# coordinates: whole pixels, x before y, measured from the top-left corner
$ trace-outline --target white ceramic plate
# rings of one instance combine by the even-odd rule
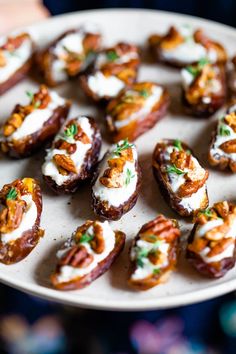
[[[0,265],[0,281],[4,283],[32,294],[55,301],[82,307],[98,308],[118,310],[136,310],[172,307],[200,301],[218,296],[236,289],[236,268],[230,271],[222,280],[207,280],[196,273],[185,260],[183,251],[179,261],[178,271],[173,274],[167,283],[145,292],[139,293],[131,291],[126,284],[129,264],[127,251],[133,238],[143,223],[153,218],[160,212],[169,217],[176,217],[160,196],[159,190],[151,172],[151,155],[156,142],[161,138],[176,138],[183,139],[192,147],[202,163],[207,167],[206,155],[214,118],[207,120],[196,119],[185,116],[181,111],[180,98],[180,77],[178,71],[173,69],[151,64],[142,64],[139,80],[152,80],[166,85],[169,89],[172,97],[171,112],[151,130],[138,139],[137,143],[143,175],[143,184],[141,194],[135,207],[118,222],[112,222],[112,227],[124,231],[128,236],[125,250],[110,270],[87,288],[79,291],[62,292],[52,289],[49,280],[49,276],[55,264],[55,251],[79,224],[94,216],[90,206],[90,187],[82,188],[73,196],[55,196],[42,182],[44,206],[41,226],[46,230],[44,238],[31,254],[22,262],[10,266]],[[151,33],[164,31],[172,24],[190,24],[195,27],[202,26],[208,35],[222,42],[227,48],[231,56],[236,50],[236,31],[223,25],[186,16],[147,10],[99,10],[64,15],[33,25],[30,29],[39,44],[43,45],[66,29],[75,27],[85,23],[95,23],[100,27],[104,35],[104,44],[109,45],[121,39],[143,45]],[[40,169],[43,159],[44,151],[30,158],[20,161],[14,161],[1,157],[0,164],[0,186],[20,177],[29,176],[41,178]],[[236,176],[210,169],[208,188],[210,203],[224,199],[236,200],[235,189]],[[76,83],[60,86],[58,92],[74,101],[71,117],[77,114],[91,114],[96,116],[103,130],[103,112],[88,104]],[[2,121],[8,116],[15,104],[23,100],[28,101],[24,91],[38,87],[32,80],[25,80],[0,98],[0,117]],[[192,225],[180,219],[183,242],[183,249],[186,238]],[[103,150],[108,146],[104,141]]]

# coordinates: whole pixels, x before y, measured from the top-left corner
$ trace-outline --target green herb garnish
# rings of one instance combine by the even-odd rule
[[[201,213],[199,214],[202,214],[210,218],[212,218],[214,215],[211,210],[212,209],[208,208],[199,212]]]
[[[108,60],[113,62],[114,61],[119,58],[118,54],[114,51],[110,50],[112,51],[108,51],[106,54]]]
[[[147,98],[150,96],[150,95],[147,89],[144,89],[139,92],[139,93],[142,97]]]
[[[132,178],[136,177],[135,176],[130,169],[127,169],[126,174],[125,184],[127,187],[130,183]]]
[[[121,152],[129,148],[131,148],[135,145],[133,144],[131,144],[129,143],[127,137],[122,143],[121,145],[117,144],[116,147],[116,148],[113,152],[114,155],[118,156],[122,153]]]
[[[64,136],[67,138],[72,138],[77,134],[78,130],[77,126],[76,124],[72,124],[67,128],[66,128],[64,132]]]
[[[220,124],[219,131],[220,136],[230,136],[231,134],[229,127],[225,124]]]
[[[147,258],[148,254],[149,254],[149,250],[147,249],[141,249],[139,248],[137,255],[137,265],[142,268],[143,268],[144,265],[143,258]]]
[[[195,77],[198,76],[205,65],[210,63],[209,59],[207,58],[202,58],[202,60],[201,58],[196,66],[192,65],[186,67],[186,69],[191,75]]]
[[[79,243],[87,243],[91,241],[94,237],[94,235],[91,235],[87,233],[83,233],[85,234],[82,234],[81,238],[79,239]]]
[[[160,273],[160,269],[158,268],[154,268],[153,271],[153,275],[159,274]]]
[[[173,144],[175,148],[176,147],[180,152],[182,149],[182,144],[180,140],[176,139]]]
[[[168,166],[166,170],[167,173],[170,174],[174,174],[181,175],[185,174],[185,171],[181,170],[182,169],[177,168],[175,164]]]
[[[34,98],[34,94],[30,91],[26,91],[26,94],[30,99],[32,102]]]
[[[17,193],[16,189],[13,187],[11,187],[11,188],[7,194],[6,196],[6,200],[14,200],[16,199],[18,194]]]

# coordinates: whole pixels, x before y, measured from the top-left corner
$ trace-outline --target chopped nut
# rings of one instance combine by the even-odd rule
[[[0,67],[4,67],[5,66],[7,62],[6,63],[6,59],[2,50],[0,48]]]
[[[66,150],[68,154],[72,154],[75,153],[75,152],[77,148],[76,144],[71,144],[66,141],[62,139],[60,139],[55,142],[55,148],[61,150]]]
[[[217,212],[222,218],[226,218],[226,217],[229,213],[229,203],[226,201],[222,201],[224,202],[219,202],[214,204],[214,208]]]
[[[23,214],[26,208],[26,204],[25,201],[21,200],[6,200],[6,207],[1,211],[0,216],[0,232],[3,233],[8,233],[18,228],[22,220]]]
[[[230,112],[232,113],[227,114],[224,119],[227,124],[235,131],[236,131],[236,113],[234,112]]]
[[[224,252],[224,250],[228,248],[231,244],[235,242],[233,238],[224,238],[221,240],[219,240],[215,246],[207,253],[207,257],[213,257],[223,252]]]
[[[232,140],[227,141],[223,143],[218,147],[226,153],[235,153],[236,151],[236,139],[232,139]]]
[[[105,248],[105,241],[103,235],[103,231],[102,226],[95,222],[94,227],[94,236],[90,243],[92,248],[94,251],[95,252],[99,254],[103,252]]]
[[[76,166],[75,167],[74,163],[70,157],[65,155],[59,154],[57,154],[53,156],[53,160],[56,165],[69,172],[76,173],[77,173]]]

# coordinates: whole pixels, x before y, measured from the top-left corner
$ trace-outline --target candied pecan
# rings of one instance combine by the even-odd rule
[[[221,202],[215,203],[213,207],[222,218],[226,218],[226,217],[229,213],[229,203],[226,201]]]
[[[122,174],[118,168],[109,168],[105,170],[103,176],[99,178],[100,183],[107,187],[108,188],[118,188],[122,187],[124,183]]]
[[[236,113],[234,112],[230,112],[232,113],[227,114],[224,119],[227,124],[235,131],[236,131]]]
[[[51,99],[48,88],[44,85],[41,85],[39,91],[40,92],[35,93],[33,99],[33,104],[37,103],[38,102],[40,104],[38,108],[43,109],[47,107],[51,100]]]
[[[132,162],[134,161],[133,152],[132,148],[130,147],[126,149],[120,151],[119,156],[127,161]]]
[[[82,245],[74,245],[60,260],[59,265],[62,266],[71,266],[77,268],[84,268],[91,264],[93,260],[93,255],[89,254],[86,248]]]
[[[94,227],[94,236],[90,243],[91,245],[91,247],[94,251],[95,252],[99,254],[103,252],[105,248],[105,241],[103,235],[103,231],[102,226],[95,222]]]
[[[232,139],[232,140],[227,141],[221,144],[219,147],[221,149],[226,153],[235,153],[236,151],[236,139]]]
[[[187,154],[187,152],[183,150],[173,150],[170,156],[170,160],[172,164],[173,164],[178,168],[182,170],[183,170],[186,168],[190,169],[191,168],[193,167],[193,163],[191,154]]]
[[[77,173],[77,170],[75,165],[74,164],[74,163],[70,157],[65,155],[59,154],[57,154],[53,156],[53,160],[55,164],[59,167],[60,167],[69,172],[76,173]]]
[[[199,189],[203,187],[206,182],[207,178],[208,180],[209,173],[208,171],[204,171],[204,175],[203,177],[201,176],[202,179],[192,181],[190,180],[186,180],[186,182],[180,186],[178,192],[178,196],[182,198],[185,197],[191,196],[192,194],[197,192]],[[187,178],[188,178],[188,174],[184,177]]]
[[[100,35],[96,34],[88,33],[83,39],[83,44],[84,50],[86,53],[87,54],[92,51],[97,51],[99,49],[100,45],[100,41],[99,39]]]
[[[76,141],[77,140],[81,141],[84,144],[89,144],[91,142],[89,138],[85,132],[84,132],[80,126],[77,126],[77,132],[74,137]]]
[[[74,143],[75,144],[68,143],[66,140],[60,139],[55,142],[55,148],[61,150],[66,150],[68,154],[72,154],[75,153],[76,149],[77,149],[77,145]]]
[[[213,248],[207,253],[207,257],[209,257],[209,258],[217,255],[223,252],[233,243],[235,242],[233,238],[224,238],[220,240],[219,240]]]
[[[117,168],[118,171],[122,172],[126,161],[125,160],[124,158],[113,158],[108,160],[108,164],[111,169],[113,168]]]
[[[26,204],[25,201],[21,200],[6,200],[6,207],[1,211],[0,216],[0,232],[3,233],[7,233],[11,232],[17,228],[18,228],[22,220],[23,215],[26,208]]]
[[[88,228],[93,225],[93,221],[87,220],[84,224],[78,227],[74,236],[75,241],[78,242],[79,242],[83,234],[87,232]]]
[[[4,67],[7,63],[6,59],[2,50],[0,48],[0,67]]]
[[[67,72],[70,76],[74,76],[80,71],[81,65],[82,62],[84,58],[79,56],[75,54],[74,55],[70,55],[67,60],[66,70]]]
[[[190,250],[190,251],[198,253],[204,250],[208,243],[208,240],[204,238],[195,238],[191,244],[188,244],[188,250]]]
[[[24,33],[14,37],[10,37],[8,38],[6,43],[0,47],[3,49],[9,51],[13,51],[20,47],[23,42],[28,36],[28,34]]]
[[[183,37],[174,26],[171,26],[169,31],[162,39],[160,43],[160,47],[164,50],[171,50],[178,46],[179,45],[184,42],[184,38]]]
[[[148,42],[150,46],[157,46],[155,45],[159,44],[163,37],[162,36],[157,34],[155,34],[151,35],[148,39]]]
[[[226,233],[230,230],[230,225],[226,222],[223,223],[223,224],[216,227],[215,227],[207,232],[206,231],[205,238],[211,241],[217,241],[223,238]]]
[[[152,242],[154,243],[159,239],[164,239],[168,242],[170,242],[174,240],[180,233],[179,229],[174,226],[172,220],[166,219],[162,214],[155,219],[148,223],[144,225],[140,231],[140,238],[148,242]]]
[[[22,125],[23,120],[23,116],[21,114],[17,113],[13,113],[11,117],[8,120],[3,127],[3,132],[4,136],[8,137],[8,136],[12,135],[14,131]]]
[[[227,59],[227,55],[224,48],[218,43],[215,42],[209,39],[204,33],[201,29],[195,31],[194,36],[195,41],[201,44],[206,48],[209,49],[214,49],[217,53],[217,61],[220,62],[225,62]]]

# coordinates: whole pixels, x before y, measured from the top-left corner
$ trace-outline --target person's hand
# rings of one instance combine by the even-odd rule
[[[47,10],[42,5],[40,0],[0,0],[0,33],[4,33],[9,31],[17,27],[27,25],[46,18],[49,14]]]

